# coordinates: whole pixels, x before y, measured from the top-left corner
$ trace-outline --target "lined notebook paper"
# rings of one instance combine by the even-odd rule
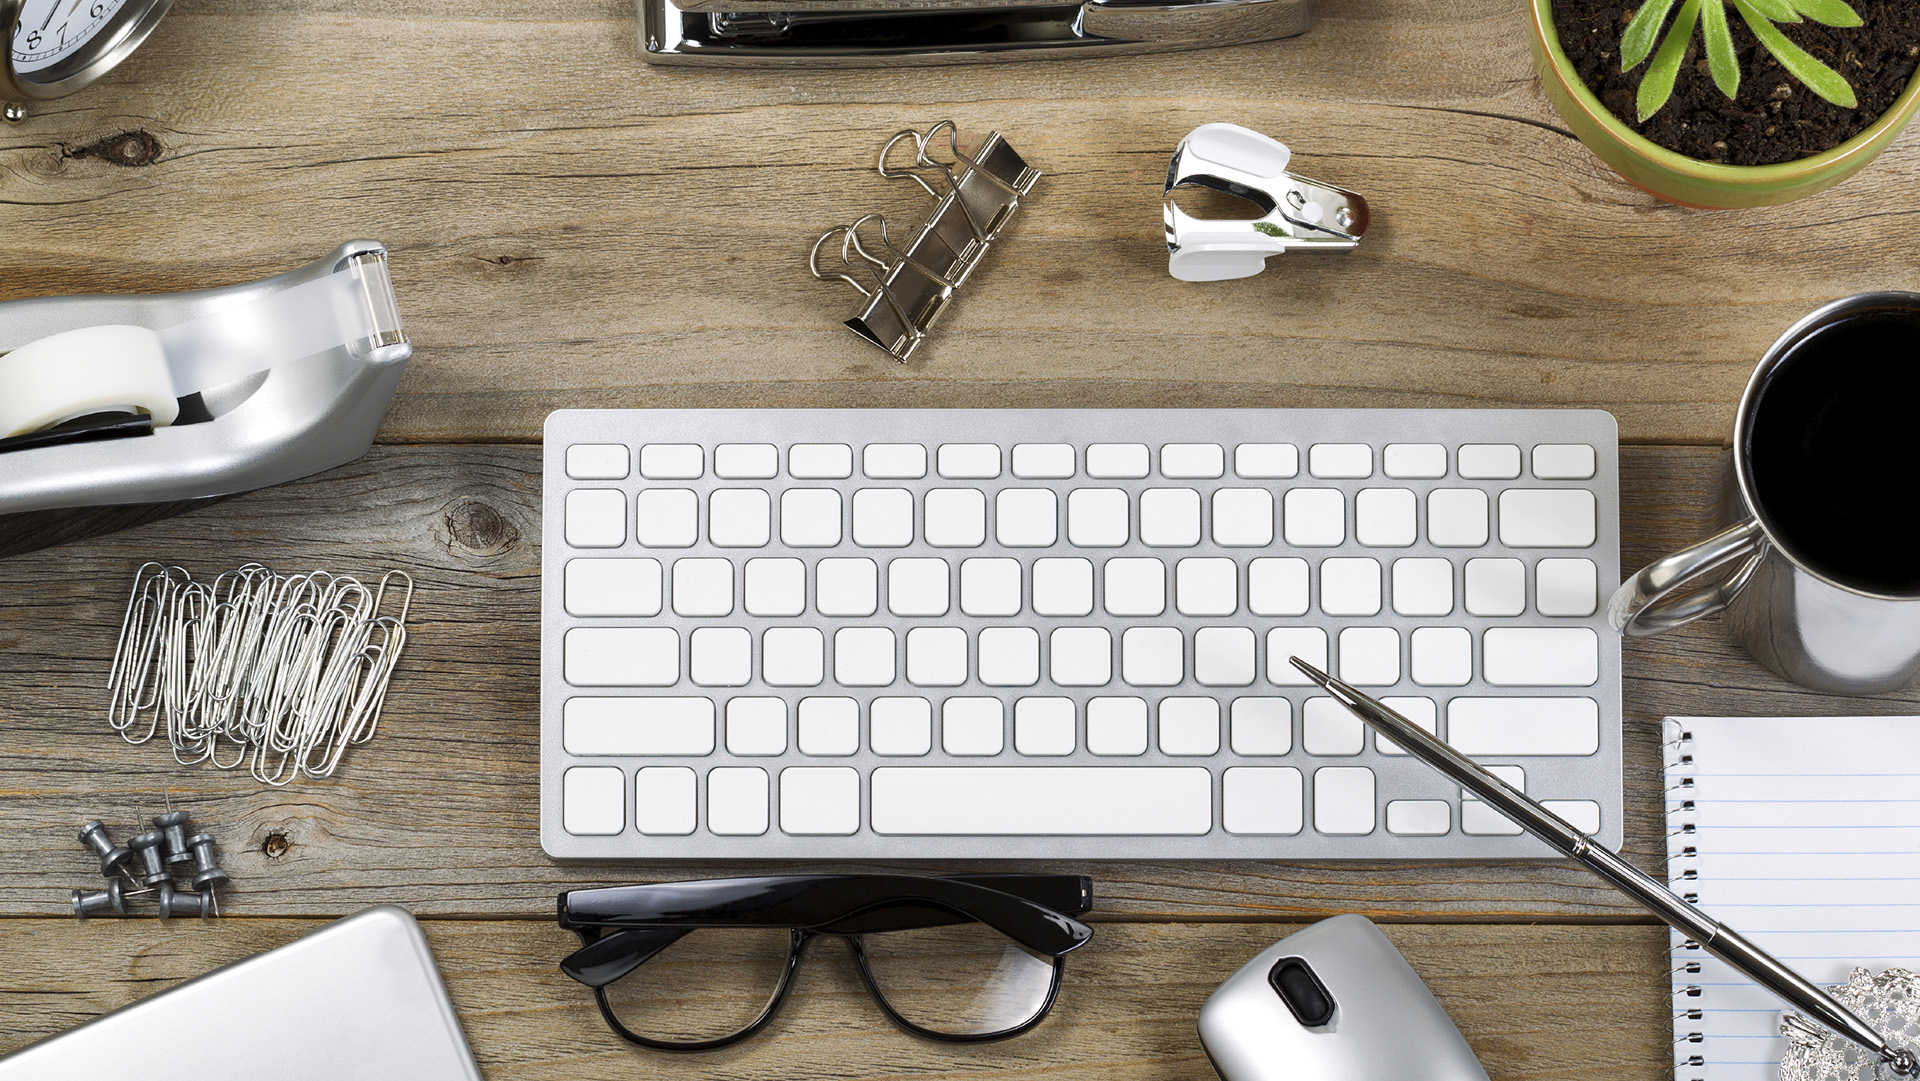
[[[1843,983],[1854,966],[1920,968],[1920,717],[1878,718],[1669,718],[1666,724],[1670,880],[1673,888],[1821,986]],[[1776,1081],[1785,1041],[1777,1035],[1782,1005],[1772,995],[1674,933],[1675,1081]]]

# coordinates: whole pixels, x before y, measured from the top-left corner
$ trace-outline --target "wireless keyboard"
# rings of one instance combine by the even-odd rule
[[[560,858],[1474,858],[1548,855],[1546,847],[1383,740],[1289,667],[1296,654],[1394,705],[1612,847],[1621,839],[1620,646],[1600,603],[1618,581],[1617,426],[1606,412],[1510,410],[713,410],[555,411],[545,425],[541,686],[542,844]]]

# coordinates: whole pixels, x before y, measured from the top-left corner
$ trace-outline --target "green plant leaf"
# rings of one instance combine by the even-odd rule
[[[1857,27],[1863,25],[1863,19],[1843,0],[1790,0],[1794,9],[1817,22],[1833,27]]]
[[[1702,12],[1702,35],[1712,77],[1716,85],[1728,99],[1736,98],[1740,81],[1740,72],[1723,0],[1706,0]]]
[[[1843,108],[1856,108],[1858,104],[1855,94],[1845,78],[1786,38],[1773,24],[1752,7],[1752,0],[1733,0],[1743,17],[1761,43],[1781,64],[1793,76],[1824,99]]]
[[[1775,22],[1797,23],[1802,21],[1801,16],[1789,0],[1751,0],[1754,9]]]
[[[1266,235],[1278,238],[1284,238],[1286,235],[1279,227],[1271,223],[1263,222],[1255,222],[1252,227],[1257,231]]]
[[[1668,14],[1678,0],[1646,0],[1623,33],[1621,45],[1622,72],[1629,71],[1636,67],[1651,53]]]
[[[1702,0],[1685,0],[1679,12],[1640,84],[1637,95],[1638,118],[1642,123],[1660,110],[1670,99],[1676,79],[1699,16]]]

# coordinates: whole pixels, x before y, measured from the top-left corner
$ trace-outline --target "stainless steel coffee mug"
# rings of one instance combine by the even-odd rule
[[[1803,343],[1828,328],[1894,315],[1920,325],[1920,293],[1880,292],[1847,298],[1822,307],[1793,326],[1766,352],[1742,394],[1722,475],[1722,531],[1650,565],[1629,579],[1612,598],[1608,614],[1614,626],[1630,636],[1651,636],[1721,611],[1734,638],[1767,667],[1802,686],[1847,694],[1876,694],[1904,687],[1920,673],[1920,592],[1842,581],[1781,529],[1780,512],[1792,499],[1763,500],[1755,484],[1752,430],[1770,381]],[[1910,454],[1898,461],[1858,463],[1861,469],[1885,468],[1889,478],[1881,499],[1886,517],[1844,524],[1862,530],[1900,530],[1905,564],[1886,577],[1912,582],[1920,559],[1920,535],[1910,528],[1915,520]],[[1837,364],[1821,369],[1821,377],[1837,380],[1873,378],[1872,372],[1842,371]],[[1682,591],[1691,580],[1721,574],[1714,583]],[[1920,356],[1902,357],[1888,359],[1920,365]]]

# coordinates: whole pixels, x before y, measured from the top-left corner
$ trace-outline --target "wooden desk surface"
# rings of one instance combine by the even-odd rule
[[[557,866],[539,851],[536,806],[539,427],[556,406],[1002,405],[1602,406],[1622,424],[1623,563],[1631,568],[1697,535],[1707,521],[1716,447],[1750,364],[1778,331],[1827,298],[1917,284],[1910,239],[1920,150],[1910,136],[1842,190],[1781,210],[1705,213],[1660,204],[1618,180],[1562,128],[1538,91],[1513,0],[1322,0],[1313,31],[1292,41],[1162,57],[850,73],[651,69],[639,61],[626,0],[493,4],[434,0],[181,0],[145,49],[100,85],[0,130],[0,297],[176,290],[251,279],[302,264],[352,236],[385,241],[417,353],[370,456],[319,477],[0,563],[0,1053],[379,901],[421,915],[489,1078],[964,1076],[1208,1079],[1193,1017],[1208,990],[1257,950],[1306,921],[1354,910],[1380,921],[1441,998],[1495,1079],[1670,1077],[1666,932],[1571,864],[1119,863],[1096,865],[1099,937],[1075,960],[1055,1015],[1032,1035],[986,1048],[926,1046],[888,1028],[829,949],[814,957],[773,1031],[716,1057],[666,1057],[619,1045],[554,966],[568,942],[549,922],[554,892],[567,887],[749,868]],[[210,574],[247,560],[368,575],[403,566],[419,580],[412,639],[379,735],[330,781],[266,790],[245,776],[174,765],[162,746],[125,746],[102,720],[103,682],[133,568],[154,558]],[[1047,175],[1014,228],[914,365],[899,368],[842,331],[849,293],[808,280],[802,261],[815,234],[866,211],[919,209],[867,170],[885,133],[946,117],[975,134],[997,126]],[[1167,277],[1157,201],[1169,151],[1186,130],[1223,119],[1288,141],[1301,171],[1367,194],[1376,226],[1356,254],[1279,257],[1260,278],[1201,287]],[[1628,851],[1647,867],[1662,862],[1658,720],[1664,713],[1913,713],[1920,695],[1854,701],[1792,690],[1727,643],[1716,621],[1626,649]],[[220,922],[72,921],[65,891],[98,878],[73,832],[96,815],[124,830],[169,794],[216,835],[235,882]],[[0,522],[10,552],[136,516],[98,514]]]

